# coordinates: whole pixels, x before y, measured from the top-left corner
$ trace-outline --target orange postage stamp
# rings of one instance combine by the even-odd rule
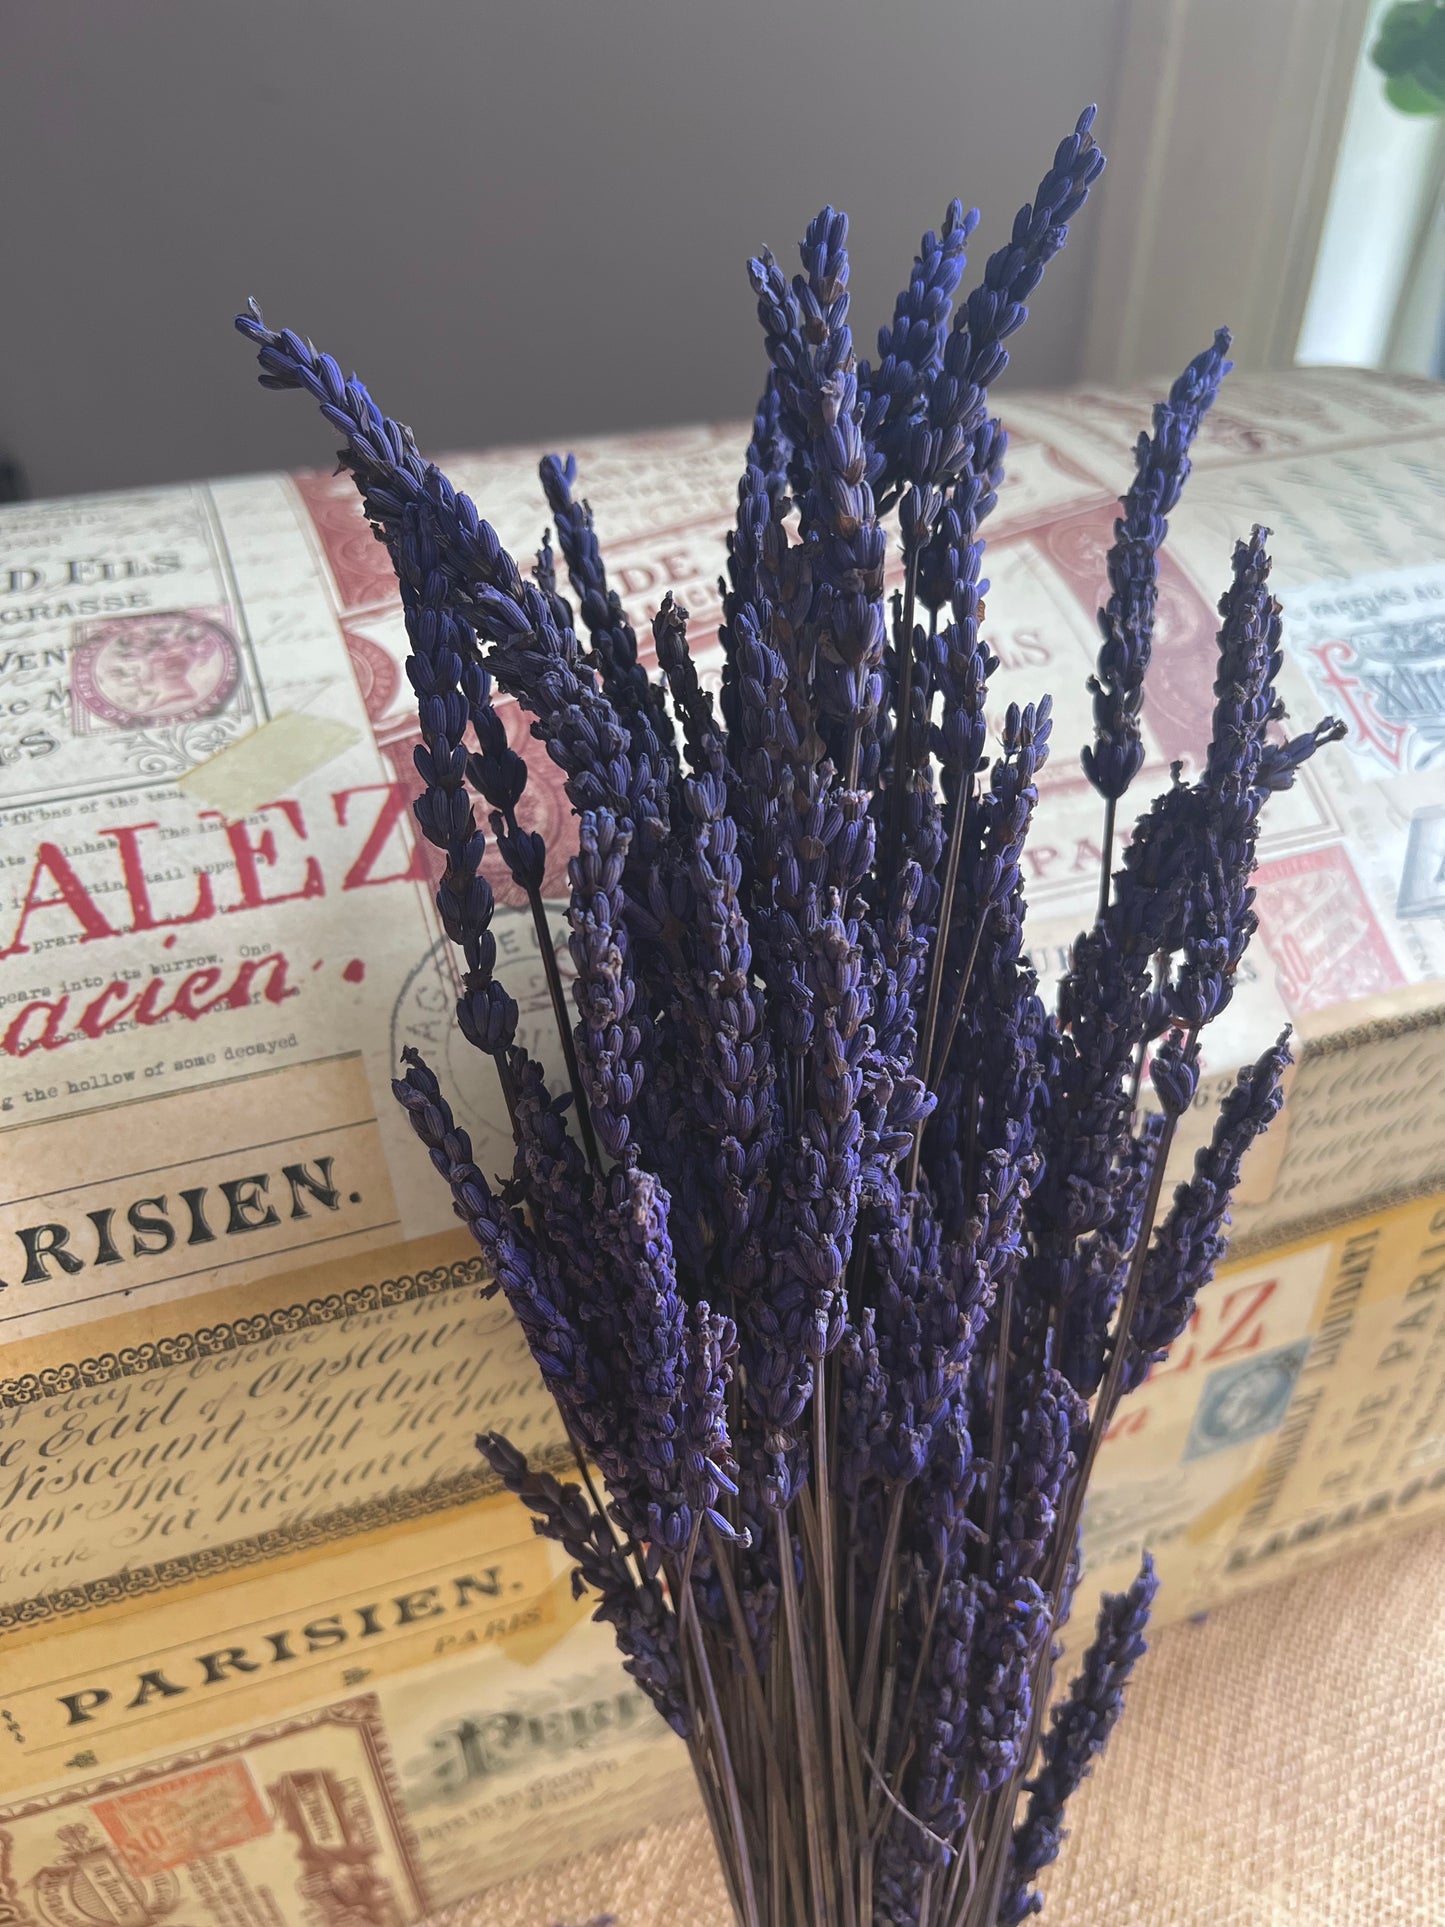
[[[119,1850],[128,1872],[143,1879],[197,1857],[235,1848],[267,1832],[273,1823],[245,1761],[235,1759],[219,1761],[92,1803],[92,1815]]]

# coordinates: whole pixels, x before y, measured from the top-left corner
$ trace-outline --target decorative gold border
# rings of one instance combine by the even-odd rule
[[[480,1254],[444,1266],[292,1305],[143,1344],[0,1381],[0,1407],[17,1407],[118,1379],[229,1352],[281,1335],[432,1296],[444,1291],[482,1286],[487,1276]]]
[[[1299,1061],[1302,1066],[1319,1058],[1398,1039],[1418,1031],[1445,1026],[1445,1002],[1400,1014],[1372,1018],[1314,1038],[1306,1037],[1301,1047]]]
[[[1218,1267],[1260,1259],[1277,1250],[1304,1241],[1344,1233],[1360,1221],[1442,1196],[1442,1179],[1438,1171],[1419,1184],[1394,1187],[1383,1193],[1376,1193],[1363,1205],[1343,1211],[1330,1207],[1231,1239],[1226,1253],[1220,1258]]]

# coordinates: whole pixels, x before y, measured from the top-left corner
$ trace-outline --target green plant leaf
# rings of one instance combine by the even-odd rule
[[[1445,113],[1445,4],[1440,0],[1399,0],[1382,17],[1370,55],[1372,63],[1386,76],[1385,96],[1399,111],[1414,115],[1437,115]]]
[[[1445,98],[1428,90],[1411,73],[1392,75],[1385,83],[1385,95],[1392,105],[1402,112],[1413,115],[1439,115],[1445,112]]]

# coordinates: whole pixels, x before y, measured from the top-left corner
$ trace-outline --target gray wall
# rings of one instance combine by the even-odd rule
[[[229,317],[246,295],[330,349],[432,448],[554,437],[746,413],[759,383],[760,343],[742,264],[762,241],[788,251],[823,200],[845,207],[854,221],[854,319],[868,347],[918,240],[956,191],[985,209],[969,275],[1001,237],[1081,105],[1099,99],[1105,148],[1122,0],[417,0],[11,0],[0,36],[0,154],[7,270],[0,307],[0,443],[20,458],[38,495],[324,461],[328,436],[299,398],[263,396]],[[1016,379],[1063,383],[1077,370],[1093,231],[1086,216],[1017,346]]]

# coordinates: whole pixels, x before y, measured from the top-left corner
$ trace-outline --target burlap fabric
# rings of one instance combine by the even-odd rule
[[[1065,1927],[1433,1927],[1445,1918],[1445,1528],[1390,1541],[1237,1601],[1204,1621],[1161,1631],[1133,1686],[1129,1709],[1104,1761],[1073,1805],[1073,1834],[1049,1885],[1044,1919]],[[437,1917],[432,1927],[586,1927],[610,1914],[619,1927],[727,1927],[728,1915],[705,1827],[701,1823],[663,1828],[478,1897]]]

